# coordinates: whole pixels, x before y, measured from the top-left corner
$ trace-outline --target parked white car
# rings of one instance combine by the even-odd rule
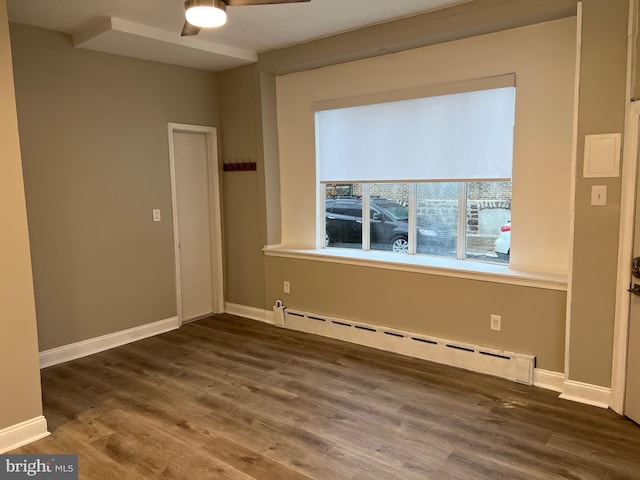
[[[507,224],[502,225],[500,233],[498,237],[495,242],[495,252],[500,256],[509,256],[510,252],[510,246],[511,226],[509,221]]]

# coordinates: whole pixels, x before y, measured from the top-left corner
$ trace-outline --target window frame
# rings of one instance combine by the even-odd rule
[[[336,248],[326,245],[326,212],[324,203],[327,185],[362,185],[362,212],[370,212],[370,185],[383,184],[404,184],[409,186],[408,205],[409,215],[407,229],[408,248],[407,255],[427,256],[501,265],[506,262],[467,258],[468,184],[476,182],[512,182],[513,154],[514,145],[517,90],[515,73],[506,73],[500,75],[476,78],[440,84],[428,85],[401,90],[396,90],[345,98],[319,101],[313,104],[315,131],[316,161],[316,183],[318,190],[317,240],[316,247],[321,249]],[[325,149],[320,147],[319,140],[321,131],[319,115],[328,111],[415,100],[419,101],[435,97],[480,92],[506,88],[513,89],[513,120],[511,134],[511,162],[508,176],[497,178],[484,172],[479,176],[468,174],[462,177],[447,178],[436,176],[432,178],[419,178],[415,175],[409,180],[399,180],[397,175],[391,175],[387,178],[372,179],[367,176],[333,181],[333,175],[324,177],[321,163]],[[449,182],[458,184],[456,239],[455,257],[435,254],[418,253],[417,242],[417,184]],[[362,214],[361,249],[345,248],[345,250],[371,252],[371,216]],[[507,267],[512,264],[509,256]],[[340,173],[334,178],[341,178]]]
[[[427,181],[415,182],[384,182],[390,184],[407,184],[409,189],[408,198],[408,250],[406,255],[448,258],[461,261],[486,263],[510,266],[510,257],[507,262],[469,259],[467,255],[467,224],[469,183],[494,183],[490,180],[485,181],[471,180],[452,182],[458,185],[457,203],[456,257],[433,254],[417,253],[417,184],[440,183]],[[320,228],[318,229],[319,235],[317,242],[317,248],[324,249],[340,249],[340,247],[329,247],[326,243],[326,206],[325,201],[327,197],[326,191],[327,183],[319,183],[318,192],[319,200],[318,205],[319,209],[318,220]],[[343,250],[360,250],[366,252],[371,252],[370,236],[371,238],[370,215],[362,213],[361,248],[345,249]],[[364,183],[358,182],[362,190],[361,200],[362,212],[370,212],[371,208],[370,195],[370,190],[371,183]]]

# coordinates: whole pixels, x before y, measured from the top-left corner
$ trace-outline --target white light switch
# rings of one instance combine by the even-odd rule
[[[156,222],[160,222],[161,220],[161,214],[159,209],[153,209],[153,221]]]
[[[591,206],[606,206],[607,202],[607,186],[592,186],[591,195]]]

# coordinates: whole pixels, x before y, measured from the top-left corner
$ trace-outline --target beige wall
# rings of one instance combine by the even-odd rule
[[[612,352],[621,184],[620,178],[583,179],[584,136],[590,134],[624,132],[627,52],[627,23],[629,4],[628,0],[583,0],[583,42],[580,77],[580,92],[575,207],[575,231],[570,337],[569,379],[606,387],[610,387]],[[608,186],[607,207],[590,207],[590,193],[592,185],[604,185]]]
[[[511,351],[536,355],[538,368],[562,372],[564,357],[564,312],[567,294],[563,292],[399,271],[305,260],[268,257],[266,265],[267,287],[267,303],[273,305],[276,299],[282,299],[288,307],[305,311],[384,326]],[[502,315],[502,330],[498,332],[489,330],[490,314]],[[291,282],[291,294],[283,295],[282,289],[284,279]]]
[[[572,131],[576,44],[576,18],[563,19],[445,43],[393,54],[278,77],[277,83],[282,213],[282,243],[288,245],[314,247],[316,243],[316,207],[317,199],[314,104],[318,102],[515,73],[516,77],[516,109],[513,163],[512,234],[511,265],[541,271],[567,273],[569,262],[570,185],[572,154]]]
[[[576,200],[576,236],[572,246],[575,251],[573,272],[571,345],[569,378],[603,386],[609,386],[612,351],[613,315],[620,187],[619,179],[585,180],[581,178],[584,134],[621,131],[624,120],[624,76],[626,52],[626,17],[629,3],[625,0],[584,0],[584,42],[582,55],[581,84]],[[569,15],[556,12],[547,18],[548,12],[557,7],[575,9],[575,2],[534,2],[514,0],[496,2],[481,0],[451,10],[446,10],[388,25],[374,27],[261,55],[258,68],[262,71],[283,74],[377,55],[379,48],[391,46],[390,51],[463,37],[514,26]],[[340,302],[340,309],[334,307],[334,298],[342,298],[331,286],[318,284],[313,278],[314,273],[345,287],[339,276],[357,274],[359,279],[366,278],[370,272],[362,267],[347,267],[325,266],[309,261],[267,258],[265,308],[270,308],[275,298],[282,298],[281,283],[285,278],[294,282],[290,301],[300,308],[313,308],[337,315],[354,314],[359,318],[380,315],[378,311],[364,303]],[[494,285],[488,295],[497,302],[482,308],[504,308],[510,290],[514,288],[526,293],[518,299],[518,312],[526,312],[544,305],[556,313],[550,324],[540,323],[541,331],[550,335],[556,352],[543,354],[542,365],[552,370],[563,371],[558,354],[562,349],[558,342],[558,328],[564,321],[564,313],[557,309],[558,293],[548,291],[545,300],[523,287],[509,287]],[[604,184],[609,186],[609,206],[597,210],[588,205],[588,195],[591,185]],[[406,285],[415,275],[381,272],[376,274],[381,282],[387,284],[392,278]],[[423,277],[423,283],[431,285],[451,281],[446,279]],[[308,289],[320,291],[319,297],[310,296]],[[423,323],[430,329],[441,330],[439,325]],[[476,332],[479,341],[486,332]],[[386,321],[397,321],[395,316],[389,316]],[[492,19],[483,15],[490,10]],[[303,286],[302,292],[296,288],[297,283]],[[514,340],[505,338],[505,344]]]
[[[32,252],[40,351],[175,316],[176,309],[169,164],[168,159],[167,122],[218,126],[217,86],[214,73],[72,48],[69,35],[21,25],[11,25],[18,114]],[[163,221],[152,223],[152,211],[155,207],[161,209]]]
[[[539,270],[568,272],[570,250],[569,231],[570,212],[573,106],[576,46],[576,18],[572,17],[529,26],[283,76],[277,78],[278,123],[282,211],[282,242],[286,245],[314,247],[316,238],[316,171],[313,107],[315,102],[468,79],[487,77],[514,72],[517,79],[512,218],[515,232],[512,236],[512,264]],[[537,356],[537,367],[563,372],[566,293],[562,292],[421,274],[269,257],[267,263],[267,306],[282,298],[289,307],[408,330]],[[492,313],[502,315],[504,328],[500,333],[490,331],[488,321]],[[283,295],[280,288],[284,280],[291,281],[293,294]]]
[[[576,11],[576,0],[474,0],[459,5],[405,18],[392,22],[383,23],[306,43],[264,53],[258,57],[261,70],[279,75],[391,53],[455,40],[575,15]]]
[[[0,106],[0,204],[0,294],[0,304],[2,308],[0,319],[0,382],[2,392],[0,396],[0,430],[35,417],[42,415],[34,297],[24,194],[13,79],[11,65],[11,50],[6,9],[6,0],[0,0]]]
[[[226,302],[253,307],[262,308],[264,304],[264,270],[262,248],[265,244],[264,217],[264,166],[257,136],[257,128],[260,116],[259,94],[256,96],[257,80],[255,66],[247,66],[219,74],[222,150],[222,159],[228,161],[250,159],[258,163],[257,171],[223,173],[223,201]]]
[[[277,129],[278,129],[277,112],[276,76],[265,72],[260,72],[260,86],[262,139],[264,171],[264,197],[265,205],[262,220],[266,234],[266,245],[272,245],[281,244],[281,211],[279,151]]]

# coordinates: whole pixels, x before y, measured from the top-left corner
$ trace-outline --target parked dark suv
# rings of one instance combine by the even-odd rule
[[[372,248],[379,250],[387,249],[395,252],[406,253],[408,249],[408,209],[404,206],[382,197],[370,197],[370,239]],[[362,199],[358,197],[339,197],[325,199],[326,223],[325,246],[343,246],[348,247],[362,242]],[[455,248],[455,240],[451,230],[442,224],[429,224],[418,216],[417,240],[418,252],[441,254],[443,249]]]

